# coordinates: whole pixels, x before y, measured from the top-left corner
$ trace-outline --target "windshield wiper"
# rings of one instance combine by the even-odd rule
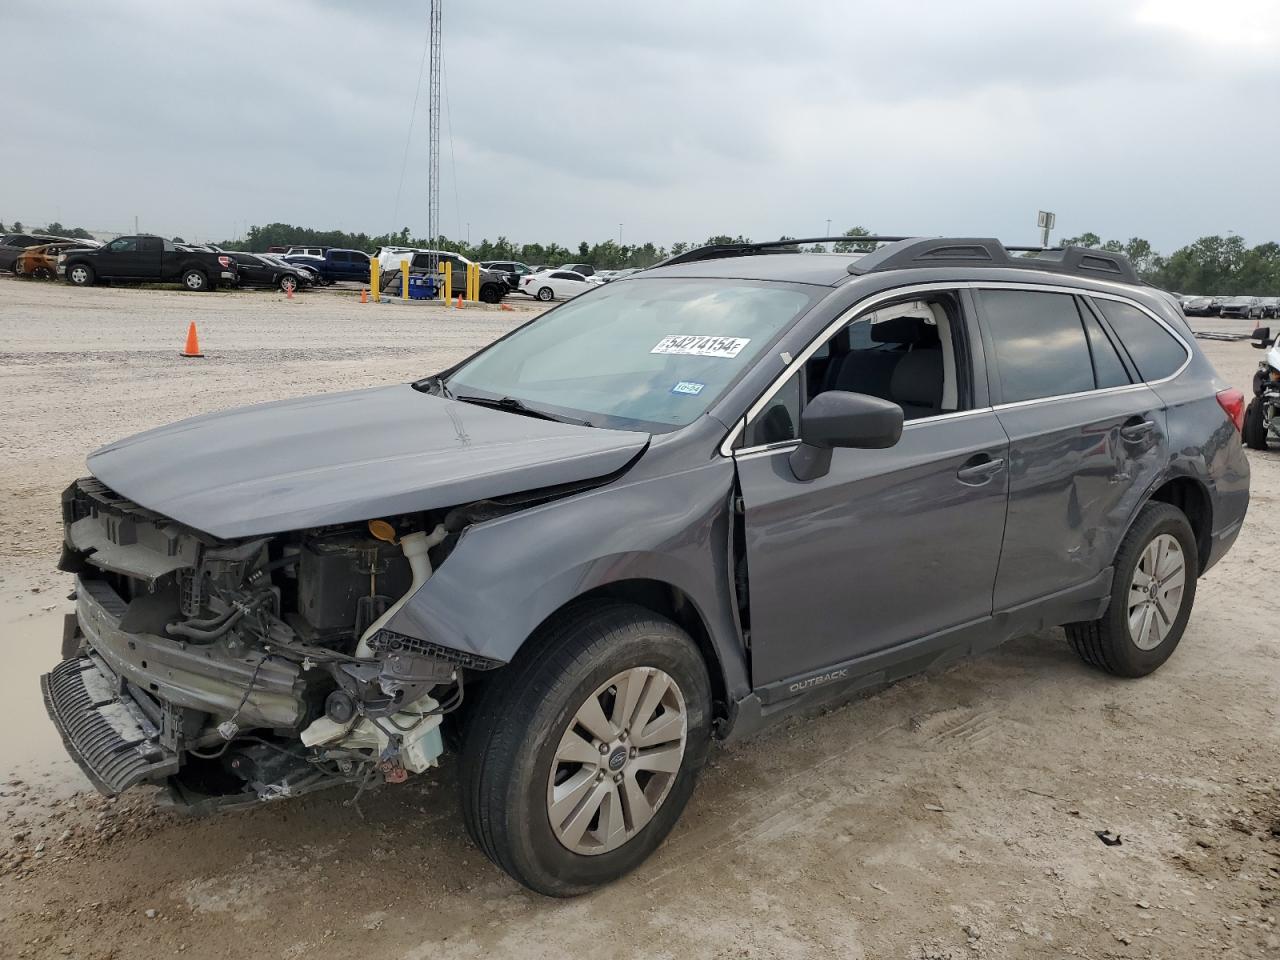
[[[465,395],[457,395],[450,397],[458,401],[503,410],[513,413],[556,422],[585,424],[584,422],[558,416],[545,411],[530,407],[521,400],[507,396],[496,398]]]

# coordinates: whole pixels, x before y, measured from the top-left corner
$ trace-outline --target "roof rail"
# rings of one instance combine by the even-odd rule
[[[803,244],[826,243],[894,243],[910,239],[902,236],[838,236],[785,239],[772,241],[707,245],[676,254],[654,265],[658,267],[716,259],[765,253],[800,253],[798,247]]]
[[[1143,283],[1128,258],[1120,254],[1076,246],[1052,248],[1015,246],[1006,248],[999,240],[987,238],[918,238],[878,249],[849,264],[847,272],[857,275],[914,267],[947,266],[982,266],[1045,271],[1114,280],[1135,285]],[[1024,255],[1010,256],[1011,252]]]
[[[1114,280],[1135,285],[1144,284],[1131,263],[1124,255],[1096,249],[1073,246],[1051,248],[1038,246],[1006,246],[996,238],[929,238],[870,235],[784,239],[762,242],[707,245],[672,256],[653,266],[658,267],[739,256],[773,253],[800,253],[800,245],[823,243],[876,244],[876,249],[862,254],[847,266],[848,273],[856,275],[908,268],[938,266],[980,266],[1035,270]]]

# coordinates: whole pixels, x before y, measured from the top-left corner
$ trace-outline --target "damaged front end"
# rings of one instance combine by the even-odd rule
[[[47,708],[74,759],[98,789],[112,795],[139,783],[166,781],[176,802],[191,808],[286,797],[341,783],[399,782],[436,764],[442,752],[441,718],[462,703],[466,673],[495,668],[501,664],[386,630],[383,625],[446,557],[475,509],[437,511],[237,540],[219,540],[138,506],[91,477],[74,482],[63,495],[65,541],[60,568],[76,574],[76,614],[68,617],[61,663],[41,680]]]

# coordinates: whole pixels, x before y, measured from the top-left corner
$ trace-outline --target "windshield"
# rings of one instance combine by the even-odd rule
[[[761,352],[825,291],[818,288],[743,280],[640,278],[599,287],[536,319],[459,367],[446,381],[454,396],[507,397],[593,425],[664,431],[687,425],[704,412],[752,363]]]

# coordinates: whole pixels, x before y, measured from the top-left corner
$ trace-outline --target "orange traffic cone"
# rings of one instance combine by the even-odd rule
[[[461,294],[457,295],[456,308],[458,309],[463,309],[463,300]]]
[[[180,356],[188,358],[201,358],[205,356],[200,350],[197,332],[196,325],[194,321],[190,322],[184,350],[180,352]]]
[[[505,303],[500,303],[500,309],[506,311],[512,311],[513,309],[511,306]]]
[[[286,290],[287,299],[292,300],[294,295],[293,286],[289,286]]]
[[[363,304],[368,302],[368,293],[367,289],[362,287],[360,295],[360,302]]]

